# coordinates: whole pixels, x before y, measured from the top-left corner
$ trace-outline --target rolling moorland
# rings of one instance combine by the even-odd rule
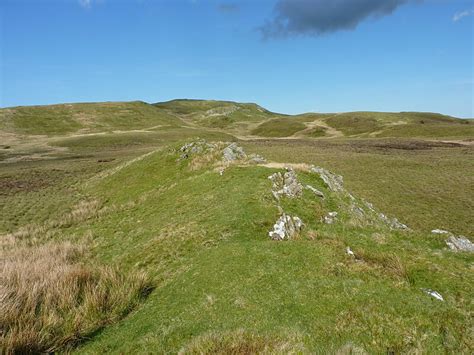
[[[474,121],[429,113],[388,113],[366,112],[288,115],[273,113],[257,105],[221,101],[177,100],[154,104],[142,102],[68,104],[0,109],[0,231],[2,275],[0,322],[0,346],[4,352],[159,353],[332,353],[343,354],[386,353],[470,353],[474,350],[472,285],[474,261],[473,253],[453,250],[445,242],[456,235],[474,239]],[[277,226],[283,217],[293,233],[280,236]]]

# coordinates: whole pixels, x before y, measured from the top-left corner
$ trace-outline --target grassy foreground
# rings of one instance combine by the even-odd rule
[[[474,189],[474,147],[469,144],[471,124],[463,124],[441,116],[440,125],[453,125],[463,133],[421,138],[374,138],[380,127],[354,133],[352,120],[343,127],[331,121],[334,115],[283,116],[252,106],[189,101],[155,105],[143,121],[127,120],[127,112],[112,110],[82,127],[49,129],[42,118],[30,127],[27,120],[2,121],[5,137],[14,137],[12,145],[0,154],[0,223],[2,279],[7,287],[2,288],[2,314],[0,318],[1,346],[4,351],[64,351],[75,345],[80,353],[363,353],[470,353],[474,348],[472,313],[473,255],[446,250],[445,237],[431,234],[430,229],[441,228],[470,237],[474,235],[472,216]],[[287,214],[300,217],[306,226],[292,241],[274,242],[267,236],[280,214],[268,176],[289,164],[293,164],[300,182],[324,192],[325,200],[305,189],[300,199],[281,198],[280,205]],[[252,164],[245,159],[227,165],[222,162],[222,143],[216,151],[205,151],[184,157],[179,148],[200,136],[209,142],[238,140],[248,153],[262,154],[271,164]],[[318,176],[307,169],[314,163],[344,176],[344,185],[366,212],[365,217],[357,215],[349,197],[333,191]],[[393,230],[370,215],[361,198],[373,203],[376,209],[409,225],[410,231]],[[336,223],[329,225],[321,221],[331,210],[340,212]],[[417,115],[408,126],[436,126],[423,115],[424,124]],[[428,295],[422,289],[434,289],[444,296],[444,303]],[[275,139],[255,139],[257,135],[279,137]],[[345,248],[350,247],[356,257],[348,255]],[[222,123],[218,117],[231,115]],[[19,132],[17,122],[26,125]],[[159,126],[163,117],[171,119]],[[35,284],[36,294],[28,287]]]

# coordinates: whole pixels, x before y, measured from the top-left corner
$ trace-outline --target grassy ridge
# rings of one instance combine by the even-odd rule
[[[398,233],[376,227],[364,227],[341,224],[330,226],[319,223],[320,217],[337,205],[331,198],[323,202],[306,192],[299,201],[283,200],[284,209],[293,215],[299,215],[307,225],[299,240],[283,243],[268,241],[267,233],[279,214],[270,194],[271,184],[266,177],[276,170],[259,167],[231,167],[222,176],[205,168],[190,171],[187,161],[177,162],[179,155],[169,150],[153,154],[105,179],[92,188],[95,194],[124,207],[116,213],[106,216],[86,227],[96,236],[97,257],[107,263],[116,262],[131,269],[138,268],[152,273],[160,285],[140,310],[118,325],[107,329],[80,351],[85,353],[146,351],[169,352],[185,347],[212,332],[220,339],[241,329],[273,340],[293,334],[287,340],[300,339],[307,352],[334,351],[352,342],[373,352],[390,351],[462,351],[468,349],[472,342],[467,335],[470,283],[474,280],[467,273],[471,257],[444,251],[443,240],[420,234]],[[299,172],[300,179],[331,195],[321,181],[313,175]],[[448,301],[444,303],[431,299],[421,291],[422,287],[431,287],[446,295]],[[351,246],[363,262],[357,262],[344,255],[347,244]],[[451,280],[453,271],[465,276]],[[126,191],[120,191],[117,186],[130,186]]]
[[[153,130],[188,126],[214,129],[241,136],[250,135],[265,137],[288,137],[297,134],[310,137],[322,137],[328,135],[324,128],[327,124],[340,135],[351,136],[392,137],[465,138],[474,136],[474,125],[468,120],[462,120],[438,114],[409,112],[395,113],[360,112],[337,114],[317,114],[311,113],[291,116],[271,112],[255,104],[248,104],[225,101],[197,100],[174,100],[151,105],[140,101],[134,102],[72,104],[8,108],[0,110],[0,131],[11,133],[39,135],[58,135],[76,133],[122,130]]]
[[[439,115],[370,113],[360,119],[358,114],[281,116],[247,104],[180,100],[154,106],[136,102],[138,114],[126,104],[119,110],[112,104],[91,121],[81,121],[69,112],[63,126],[38,112],[39,121],[12,119],[12,109],[2,110],[1,129],[7,138],[17,133],[46,134],[55,137],[26,136],[1,151],[0,160],[0,232],[3,242],[11,242],[11,231],[19,243],[2,250],[2,260],[12,260],[13,270],[23,270],[21,279],[39,269],[38,282],[48,286],[51,279],[44,270],[71,270],[64,277],[110,293],[117,308],[98,297],[97,302],[81,303],[86,298],[81,290],[71,296],[88,314],[75,329],[69,316],[47,323],[52,304],[47,304],[37,324],[28,317],[25,324],[35,324],[42,339],[50,339],[38,349],[59,349],[71,339],[73,344],[87,336],[91,338],[77,350],[86,353],[119,352],[246,352],[351,353],[363,349],[371,353],[395,352],[464,353],[474,348],[474,341],[469,331],[472,326],[472,255],[447,251],[443,236],[429,234],[430,229],[441,228],[472,237],[474,148],[466,142],[440,142],[441,138],[472,138],[472,124]],[[184,158],[178,148],[197,137],[223,141],[238,140],[232,134],[245,136],[241,143],[248,153],[259,153],[274,162],[317,164],[344,176],[345,185],[353,194],[374,203],[377,209],[410,225],[411,232],[397,232],[377,223],[364,223],[352,216],[349,199],[331,192],[318,176],[303,169],[297,170],[298,180],[325,192],[324,201],[306,190],[298,200],[283,198],[280,203],[285,212],[301,217],[306,226],[295,240],[276,244],[267,235],[280,214],[267,176],[282,169],[276,165],[260,166],[239,162],[219,173],[221,154],[198,154]],[[146,300],[142,296],[146,289],[133,277],[145,274],[155,288]],[[427,137],[431,139],[360,139],[385,134]],[[339,220],[331,226],[320,222],[329,211],[339,211]],[[287,140],[249,140],[248,133],[278,137],[293,136]],[[420,289],[433,288],[444,296],[445,302],[436,301]],[[86,251],[67,258],[69,244]],[[333,137],[341,133],[338,139],[311,139],[304,136]],[[62,314],[82,313],[76,309],[65,307]],[[355,252],[356,260],[345,253],[347,245]],[[61,294],[47,293],[47,297],[60,298]],[[38,155],[47,148],[53,151],[44,156]],[[334,123],[340,116],[353,118]],[[124,291],[131,284],[136,293]],[[40,324],[50,324],[50,332]],[[48,261],[61,262],[49,267]],[[96,110],[96,103],[86,109]]]

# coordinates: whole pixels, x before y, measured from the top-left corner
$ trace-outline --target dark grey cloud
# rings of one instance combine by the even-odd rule
[[[360,22],[372,17],[382,17],[390,14],[400,6],[406,3],[420,0],[278,0],[275,6],[275,14],[274,18],[266,22],[260,29],[264,38],[268,38],[283,37],[295,35],[304,35],[315,36],[327,33],[335,32],[341,30],[352,30],[356,28]]]
[[[220,12],[227,13],[233,13],[239,11],[239,7],[237,4],[233,3],[222,3],[217,6],[217,7]]]

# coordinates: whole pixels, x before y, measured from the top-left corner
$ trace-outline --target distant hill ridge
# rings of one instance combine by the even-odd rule
[[[197,127],[218,130],[240,137],[310,138],[329,137],[456,137],[465,137],[474,136],[474,125],[472,121],[434,113],[408,112],[393,113],[375,112],[321,113],[309,113],[290,115],[272,112],[254,103],[241,103],[228,101],[177,99],[169,101],[150,104],[142,101],[120,102],[59,104],[43,106],[23,106],[0,109],[0,131],[16,134],[39,135],[62,135],[89,132],[98,132],[159,129],[165,127]]]

